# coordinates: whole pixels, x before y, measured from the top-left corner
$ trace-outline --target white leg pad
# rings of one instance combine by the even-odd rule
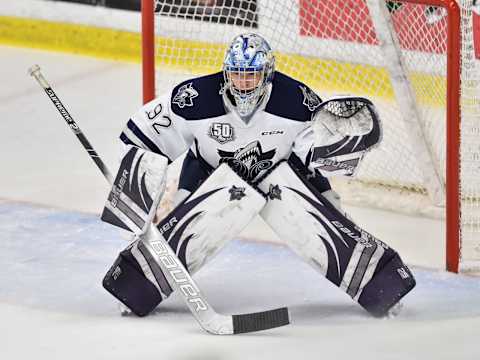
[[[384,316],[416,285],[413,275],[395,251],[379,240],[353,223],[323,195],[318,193],[301,175],[294,172],[287,162],[282,162],[259,183],[259,188],[267,194],[269,201],[260,213],[263,218],[272,228],[291,248],[374,316]]]
[[[269,225],[289,247],[330,280],[354,298],[359,296],[364,286],[371,278],[378,263],[388,246],[356,226],[331,204],[327,199],[308,186],[306,181],[296,174],[287,163],[283,162],[264,179],[258,185],[259,189],[266,193],[269,200],[267,204],[260,213],[262,217]]]
[[[106,222],[124,229],[132,231],[138,235],[144,233],[150,224],[155,214],[156,209],[163,195],[168,161],[164,156],[135,147],[128,145],[126,153],[122,160],[104,208],[101,219]]]
[[[167,216],[157,226],[177,255],[187,267],[190,273],[194,273],[219,251],[224,244],[242,231],[266,204],[266,200],[261,193],[239,177],[227,164],[221,164],[198,189],[182,202]]]

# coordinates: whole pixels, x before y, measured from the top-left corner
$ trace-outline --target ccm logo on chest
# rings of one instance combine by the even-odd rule
[[[263,136],[272,135],[280,135],[284,134],[284,131],[282,130],[274,130],[270,131],[265,131],[261,132],[262,137]]]

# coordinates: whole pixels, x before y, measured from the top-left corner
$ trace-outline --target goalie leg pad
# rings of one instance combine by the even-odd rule
[[[415,286],[415,280],[410,270],[403,262],[398,254],[395,254],[374,276],[365,286],[361,294],[358,298],[358,303],[374,316],[378,317],[382,317],[388,314],[389,309],[393,307],[407,292]]]
[[[311,186],[306,179],[292,169],[286,162],[282,162],[258,184],[259,188],[267,194],[268,202],[260,214],[271,227],[292,249],[333,283],[339,287],[371,313],[376,316],[384,316],[392,306],[415,286],[415,281],[409,270],[401,261],[397,253],[382,242],[356,225]]]
[[[190,273],[194,273],[217,253],[226,242],[239,233],[256,216],[266,203],[264,196],[234,173],[227,165],[223,164],[213,172],[197,190],[181,203],[164,219],[157,226],[160,232]],[[136,314],[142,316],[147,314],[151,311],[165,298],[171,294],[172,290],[158,264],[142,241],[136,241],[120,254],[119,258],[106,275],[103,286]]]
[[[138,234],[144,233],[152,220],[162,196],[165,188],[166,171],[168,163],[168,159],[161,155],[128,145],[126,153],[122,160],[101,216],[102,220],[111,224],[134,232]]]
[[[148,314],[162,301],[162,297],[157,287],[147,277],[132,253],[132,248],[137,241],[121,252],[115,262],[104,277],[102,284],[104,288],[121,302],[129,308],[132,312],[138,316],[144,316]]]
[[[238,176],[228,165],[222,164],[189,196],[182,202],[165,218],[156,226],[190,273],[194,273],[218,252],[224,244],[242,231],[260,211],[266,203],[266,199],[260,192]]]

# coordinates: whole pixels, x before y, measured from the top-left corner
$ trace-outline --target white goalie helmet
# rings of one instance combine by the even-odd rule
[[[272,82],[274,71],[275,59],[271,48],[265,39],[257,34],[250,33],[236,36],[231,43],[227,51],[223,65],[223,71],[226,87],[234,97],[236,110],[241,117],[245,119],[250,117],[257,107],[262,96],[266,93],[268,85]]]

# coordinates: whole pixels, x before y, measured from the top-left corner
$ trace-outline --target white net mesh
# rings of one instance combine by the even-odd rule
[[[377,107],[385,129],[381,146],[367,155],[355,180],[346,186],[340,181],[336,189],[349,189],[341,194],[344,200],[368,202],[402,211],[414,211],[442,217],[445,209],[437,206],[443,201],[431,194],[444,192],[446,161],[446,78],[447,18],[445,9],[427,5],[412,4],[406,1],[387,4],[400,48],[408,85],[414,104],[405,103],[401,92],[397,92],[397,84],[389,75],[391,59],[379,45],[378,26],[374,7],[381,2],[369,0],[159,0],[156,5],[156,47],[157,89],[166,88],[185,78],[220,70],[227,45],[235,35],[245,32],[255,32],[265,37],[275,51],[277,69],[311,86],[324,98],[347,94],[369,97]],[[475,56],[472,20],[472,0],[463,0],[462,5],[462,111],[461,144],[462,250],[464,264],[480,260],[480,186],[478,181],[480,173],[480,117],[478,60]],[[418,115],[418,131],[412,130],[416,125],[410,114]]]

